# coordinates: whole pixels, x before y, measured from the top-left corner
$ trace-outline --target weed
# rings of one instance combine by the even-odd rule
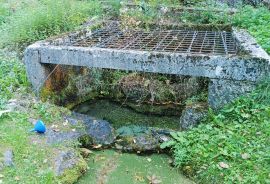
[[[0,40],[2,40],[0,44],[5,46],[9,45],[15,47],[23,47],[37,40],[41,40],[53,35],[68,31],[73,30],[85,21],[90,17],[100,15],[102,11],[99,1],[95,0],[87,1],[79,1],[73,0],[69,1],[65,0],[56,1],[50,0],[44,0],[42,1],[35,1],[35,3],[29,5],[24,8],[20,9],[12,14],[5,23],[2,24],[0,28],[0,34],[1,32]]]
[[[248,96],[240,98],[228,106],[224,107],[219,114],[214,114],[210,112],[207,120],[198,127],[186,132],[181,132],[172,134],[174,140],[163,144],[162,147],[172,147],[174,157],[176,166],[182,168],[188,175],[196,177],[201,183],[232,183],[236,182],[243,183],[267,183],[269,180],[269,150],[270,148],[268,143],[269,139],[270,125],[270,109],[269,102],[270,98],[269,91],[266,93],[261,91],[269,88],[269,81],[263,83],[258,89]]]

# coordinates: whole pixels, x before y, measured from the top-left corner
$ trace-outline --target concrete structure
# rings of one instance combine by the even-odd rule
[[[242,30],[233,29],[233,34],[237,44],[237,48],[241,51],[239,54],[227,54],[221,55],[198,53],[167,52],[155,50],[154,51],[110,48],[102,48],[97,45],[87,47],[77,46],[71,42],[75,38],[83,40],[90,36],[91,37],[92,32],[83,31],[67,35],[53,40],[41,41],[34,44],[28,47],[25,52],[25,61],[27,68],[27,73],[33,87],[36,91],[40,90],[46,79],[49,73],[48,64],[72,65],[79,66],[102,68],[158,73],[193,76],[198,77],[205,77],[210,79],[208,96],[209,100],[209,105],[213,108],[218,108],[231,101],[237,97],[254,89],[256,82],[264,78],[270,72],[270,57],[256,42],[248,33]]]

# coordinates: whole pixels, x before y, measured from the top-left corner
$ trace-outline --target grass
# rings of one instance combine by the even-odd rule
[[[68,31],[73,30],[84,22],[88,19],[93,17],[98,16],[102,13],[102,9],[100,5],[99,1],[95,0],[84,1],[70,0],[62,0],[58,1],[48,0],[43,0],[41,1],[36,1],[30,2],[28,1],[26,6],[17,10],[10,16],[6,17],[5,22],[1,25],[0,30],[1,35],[0,38],[0,45],[4,46],[19,47],[24,47],[29,44],[37,40],[41,40],[53,35]]]
[[[15,156],[15,161],[14,159],[15,166],[7,168],[1,173],[4,177],[0,179],[4,183],[54,183],[55,179],[52,169],[49,168],[49,164],[44,163],[44,160],[48,157],[47,153],[52,151],[46,147],[41,147],[37,145],[30,144],[29,139],[29,135],[26,133],[29,131],[30,125],[25,114],[22,115],[14,113],[9,115],[11,117],[4,117],[0,118],[0,129],[5,131],[0,131],[1,148],[12,148]]]
[[[164,147],[168,146],[172,148],[175,165],[180,168],[192,177],[194,177],[201,183],[270,183],[269,175],[270,163],[269,151],[270,149],[269,143],[270,131],[270,107],[269,102],[270,98],[269,85],[269,81],[266,81],[259,89],[246,97],[242,97],[237,100],[223,109],[217,114],[209,114],[208,119],[204,121],[201,125],[187,132],[176,133],[172,136],[176,139],[163,145]],[[226,166],[222,165],[224,162]]]
[[[18,60],[15,56],[13,57],[7,57],[0,53],[0,104],[0,110],[4,108],[4,106],[8,99],[12,98],[13,95],[15,91],[19,88],[21,89],[19,90],[25,90],[25,89],[28,85],[29,84],[27,79],[26,74],[23,63],[19,61]]]
[[[270,25],[270,11],[265,7],[261,7],[256,9],[250,6],[245,6],[240,12],[235,15],[233,22],[234,25],[243,28],[247,29],[256,39],[261,46],[270,54],[270,31],[269,33]]]

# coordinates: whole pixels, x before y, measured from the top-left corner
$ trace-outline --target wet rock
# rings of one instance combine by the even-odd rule
[[[159,129],[150,127],[132,125],[130,126],[124,126],[116,130],[118,134],[117,139],[115,144],[115,148],[121,150],[131,152],[152,152],[159,151],[160,149],[160,144],[166,141],[172,140],[171,139],[170,134],[170,130]]]
[[[115,139],[115,135],[113,127],[110,124],[110,123],[104,120],[95,120],[95,119],[91,122],[86,124],[86,132],[92,139],[94,144],[109,145],[113,143]]]
[[[80,154],[79,154],[75,151],[71,149],[69,150],[62,150],[57,153],[59,154],[56,154],[54,165],[54,171],[56,176],[59,177],[63,184],[64,183],[71,183],[69,184],[76,182],[81,175],[86,172],[87,168],[87,164],[83,159]]]
[[[182,115],[180,119],[180,127],[184,130],[185,130],[189,129],[198,125],[203,118],[207,116],[207,106],[204,104],[196,104],[198,105],[187,106],[185,110],[182,113]]]
[[[93,118],[89,116],[76,113],[72,114],[79,120],[81,120],[85,126],[85,134],[80,137],[79,140],[84,142],[81,143],[86,145],[93,144],[109,145],[113,143],[115,139],[115,132],[113,128],[110,124],[110,123],[104,120],[100,120]]]
[[[140,136],[134,136],[136,137],[130,136],[124,136],[117,140],[117,142],[115,145],[116,149],[119,149],[125,151],[132,152],[130,151],[139,152],[144,152],[155,151],[159,150],[160,143],[159,142],[155,137],[150,134],[144,134]]]

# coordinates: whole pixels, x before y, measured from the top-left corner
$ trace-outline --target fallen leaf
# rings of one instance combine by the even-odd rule
[[[143,176],[136,173],[134,177],[135,181],[144,182],[145,180]]]
[[[147,176],[148,181],[149,179],[149,184],[160,184],[162,181],[158,179],[158,177],[154,175],[150,176]]]
[[[93,145],[93,148],[97,149],[102,147],[102,145],[100,144],[96,145]]]
[[[228,169],[229,167],[229,165],[228,164],[224,162],[220,162],[219,165],[220,167],[224,169]]]
[[[246,159],[245,160],[250,158],[250,155],[248,153],[245,153],[241,154],[242,159]]]
[[[17,176],[13,179],[15,179],[15,181],[19,181],[21,179]]]

